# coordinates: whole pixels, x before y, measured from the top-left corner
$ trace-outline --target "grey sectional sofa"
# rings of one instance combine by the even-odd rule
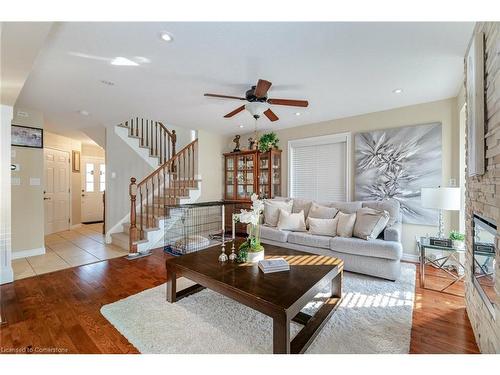
[[[317,254],[334,256],[344,260],[344,270],[360,273],[391,280],[396,280],[400,274],[400,262],[402,255],[401,232],[401,221],[400,206],[398,201],[392,199],[383,201],[325,202],[318,202],[319,204],[337,208],[341,212],[352,213],[363,207],[368,207],[389,212],[391,218],[388,225],[379,237],[373,240],[367,240],[356,238],[332,237],[313,235],[306,232],[279,231],[276,227],[261,225],[261,242]],[[292,212],[299,212],[309,201],[294,199]]]

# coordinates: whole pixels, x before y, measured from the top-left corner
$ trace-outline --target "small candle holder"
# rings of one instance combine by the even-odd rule
[[[229,256],[229,260],[231,261],[235,261],[237,257],[236,253],[235,252],[235,242],[233,238],[232,243],[231,250],[231,254]]]
[[[228,259],[228,257],[225,252],[225,244],[223,241],[221,248],[221,254],[219,256],[218,260],[221,262],[226,262]]]

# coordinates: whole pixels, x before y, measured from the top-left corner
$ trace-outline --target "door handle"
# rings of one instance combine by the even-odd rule
[[[51,198],[45,197],[42,199],[47,200],[51,200]]]

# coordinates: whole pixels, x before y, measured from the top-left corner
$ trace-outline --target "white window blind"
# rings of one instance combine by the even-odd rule
[[[347,137],[339,138],[334,138],[330,140],[321,138],[319,140],[307,139],[302,141],[292,141],[289,147],[290,151],[290,197],[321,201],[347,201],[348,182]]]

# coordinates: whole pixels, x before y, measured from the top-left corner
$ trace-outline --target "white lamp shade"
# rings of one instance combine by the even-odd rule
[[[460,210],[460,193],[461,189],[456,187],[441,187],[437,188],[421,188],[421,199],[422,207],[427,208],[439,209],[448,210]]]

